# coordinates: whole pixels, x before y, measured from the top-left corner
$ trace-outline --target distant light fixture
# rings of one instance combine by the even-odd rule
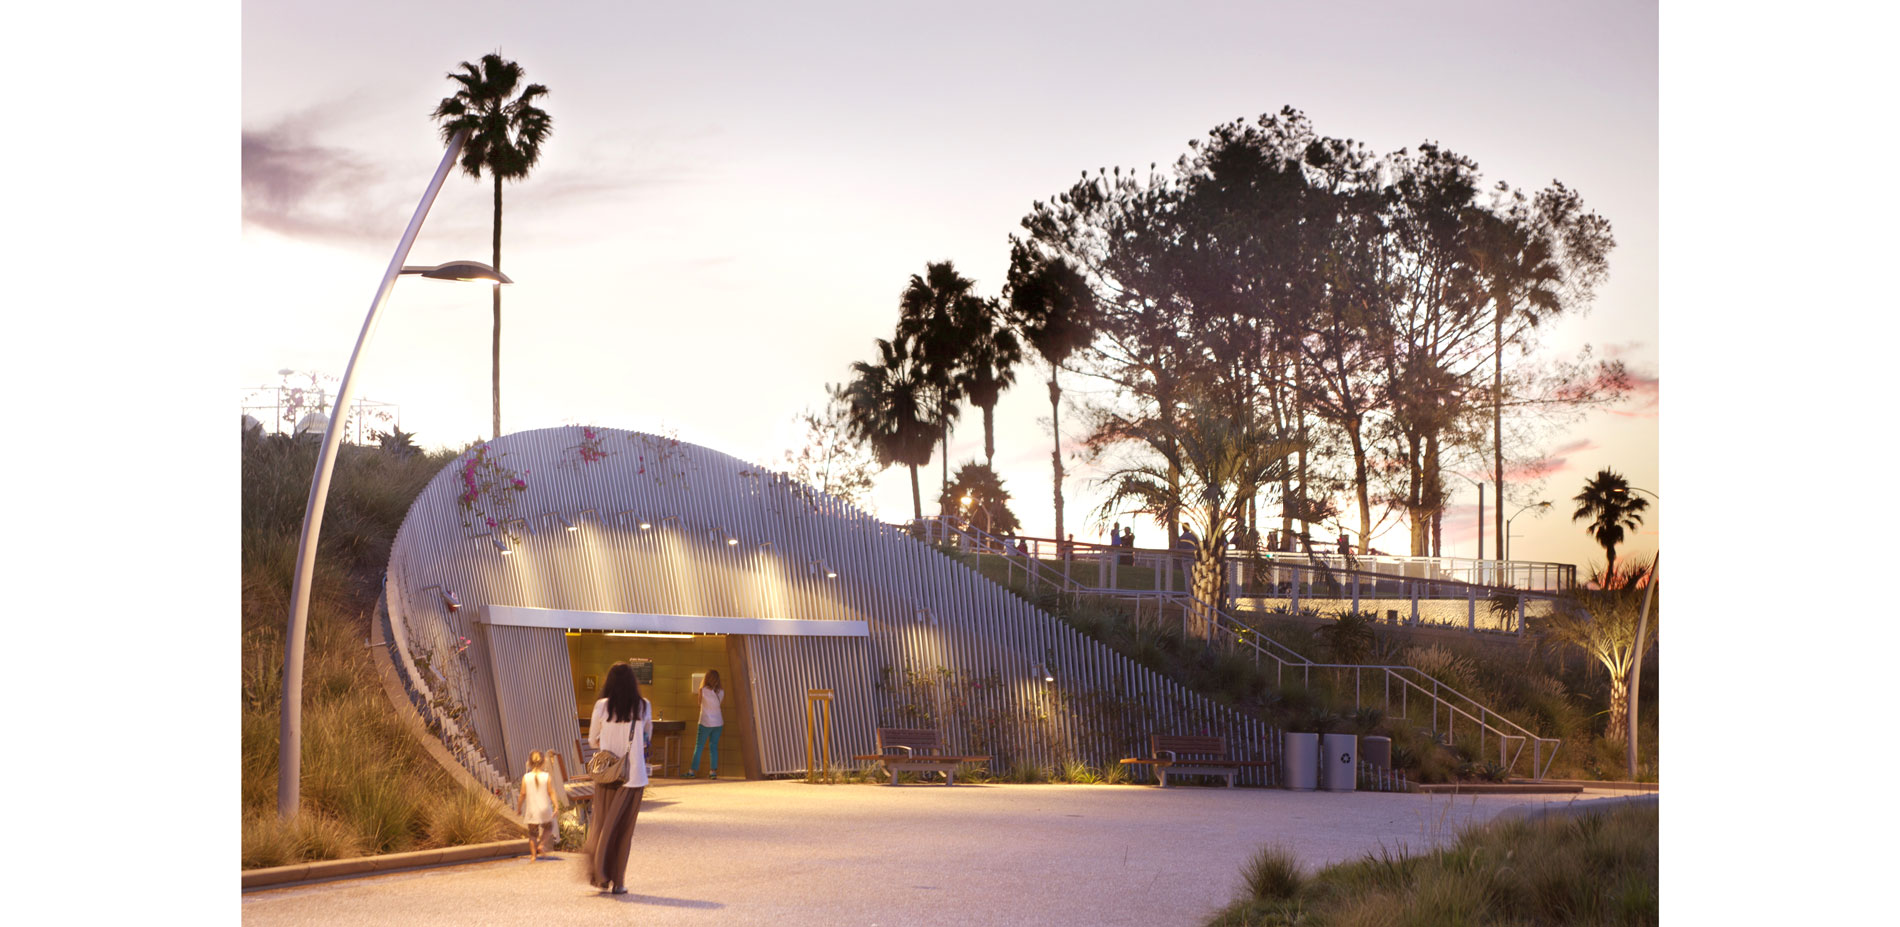
[[[615,637],[631,637],[677,639],[689,639],[695,636],[689,633],[647,632],[612,631],[606,633],[606,636]]]
[[[646,519],[641,519],[638,523],[638,528],[641,530],[648,530],[652,528],[652,523]]]
[[[556,513],[555,516],[565,529],[570,532],[577,531],[579,527],[578,523],[570,521],[563,515]]]
[[[761,554],[767,553],[773,546],[772,542],[766,541],[758,545],[757,551]]]
[[[1047,663],[1040,663],[1035,666],[1035,671],[1041,675],[1045,683],[1052,683],[1055,681],[1052,668]]]
[[[727,535],[725,537],[725,541],[728,546],[735,546],[739,543],[737,538]]]
[[[512,550],[502,538],[498,537],[492,537],[491,541],[498,550],[504,555],[508,555],[512,554]]]

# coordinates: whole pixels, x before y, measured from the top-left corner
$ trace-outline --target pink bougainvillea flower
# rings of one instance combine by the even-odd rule
[[[486,517],[485,520],[487,525],[492,528],[497,526],[497,521],[492,517]]]

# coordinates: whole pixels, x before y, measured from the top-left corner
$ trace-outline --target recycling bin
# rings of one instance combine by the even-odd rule
[[[1320,777],[1320,788],[1329,791],[1352,791],[1356,789],[1357,767],[1357,736],[1352,734],[1329,734],[1324,735],[1321,752]]]
[[[1283,779],[1285,788],[1293,790],[1314,790],[1317,786],[1320,734],[1287,732],[1283,736]]]

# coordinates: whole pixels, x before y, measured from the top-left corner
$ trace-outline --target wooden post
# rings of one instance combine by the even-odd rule
[[[809,689],[807,693],[807,781],[818,781],[822,770],[823,781],[836,782],[836,777],[830,761],[830,736],[833,690],[827,689]],[[817,719],[822,713],[822,725]]]

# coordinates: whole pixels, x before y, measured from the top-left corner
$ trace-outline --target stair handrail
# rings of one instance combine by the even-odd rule
[[[1039,568],[1052,574],[1046,581],[1066,593],[1117,598],[1154,598],[1159,601],[1186,600],[1182,607],[1197,606],[1202,614],[1210,617],[1209,627],[1226,633],[1229,644],[1244,644],[1277,663],[1281,671],[1290,666],[1309,673],[1311,669],[1375,670],[1445,707],[1449,724],[1452,713],[1463,716],[1480,729],[1481,750],[1484,731],[1500,738],[1500,758],[1507,771],[1514,768],[1526,742],[1538,745],[1533,762],[1533,777],[1541,779],[1550,765],[1541,757],[1543,745],[1552,745],[1551,760],[1562,739],[1543,737],[1416,667],[1400,664],[1340,664],[1318,663],[1188,592],[1101,589],[1082,586],[1068,577],[1055,573],[1036,557],[1025,557],[1027,575],[1036,576]],[[941,515],[936,520],[951,534],[960,535],[980,544],[979,551],[995,543],[1007,556],[1018,554],[1006,541],[972,525],[960,525]],[[1259,646],[1262,640],[1291,656],[1290,660]],[[1519,741],[1518,750],[1506,758],[1502,752],[1511,740]],[[1479,713],[1474,714],[1444,696],[1448,694],[1461,700]],[[1517,732],[1512,733],[1490,723],[1492,718]],[[1419,680],[1432,683],[1429,690]]]

